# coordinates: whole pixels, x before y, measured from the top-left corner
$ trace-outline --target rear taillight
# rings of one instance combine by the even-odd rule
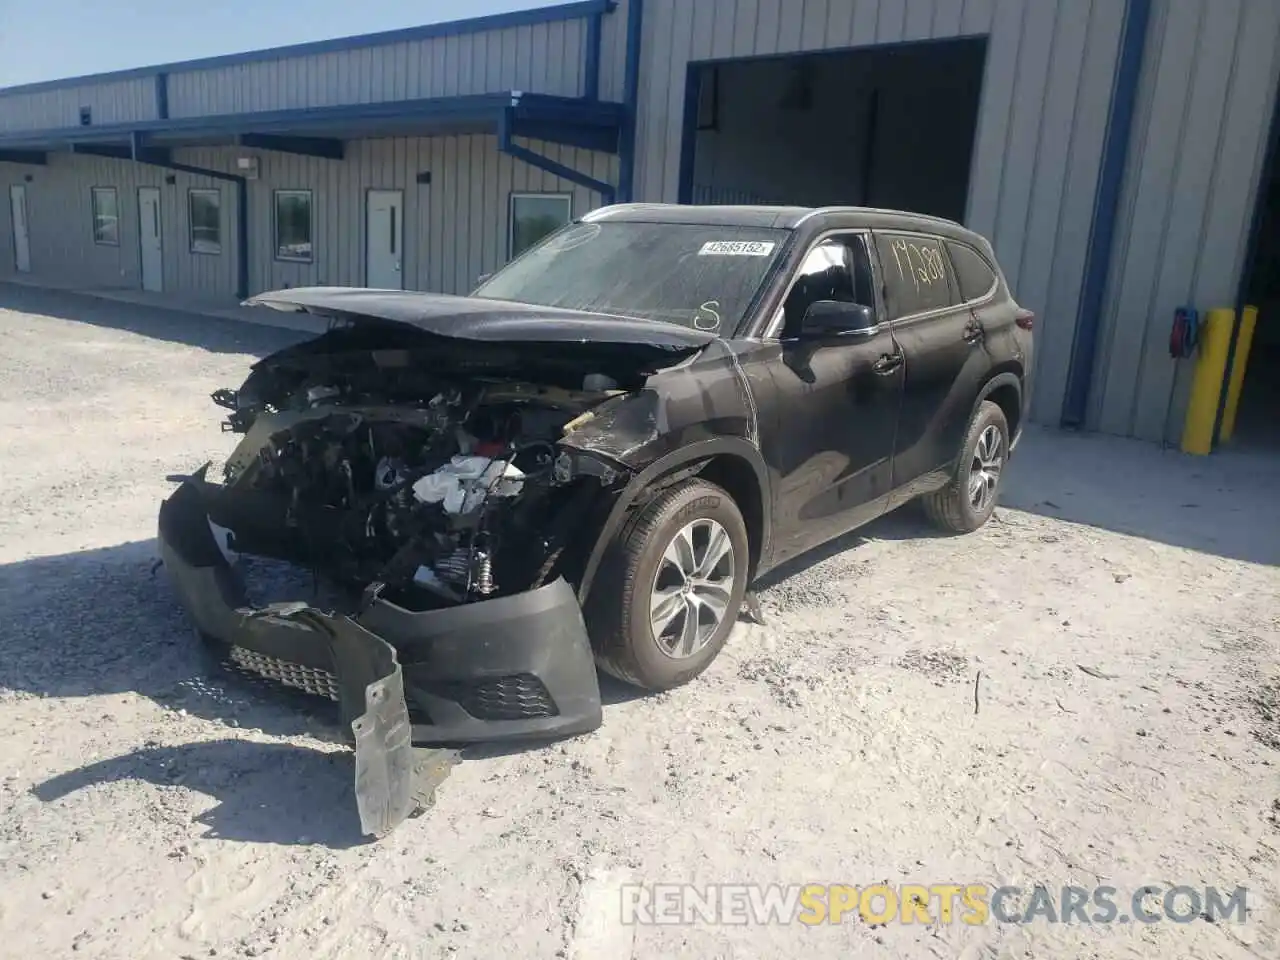
[[[1032,330],[1035,320],[1035,314],[1031,311],[1025,309],[1019,308],[1015,316],[1015,322],[1018,327],[1025,330]]]

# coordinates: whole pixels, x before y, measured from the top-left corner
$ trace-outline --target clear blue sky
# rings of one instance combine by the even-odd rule
[[[0,0],[0,87],[17,84],[378,31],[550,5],[546,0],[331,0],[91,0]]]

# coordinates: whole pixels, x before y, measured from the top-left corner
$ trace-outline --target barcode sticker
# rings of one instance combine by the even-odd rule
[[[772,242],[750,241],[710,241],[703,245],[699,252],[699,256],[742,256],[765,257],[771,255],[775,248],[776,244]]]

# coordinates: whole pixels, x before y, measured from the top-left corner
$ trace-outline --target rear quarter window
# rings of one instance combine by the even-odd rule
[[[962,298],[967,302],[985,298],[991,291],[996,282],[995,272],[983,256],[975,249],[965,244],[948,241],[947,248],[952,261],[959,290]]]
[[[948,307],[955,303],[950,264],[939,238],[918,234],[895,234],[877,233],[875,240],[885,282],[887,315],[891,320],[906,316]]]

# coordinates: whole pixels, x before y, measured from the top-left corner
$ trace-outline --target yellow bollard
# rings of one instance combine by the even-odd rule
[[[1243,309],[1235,354],[1229,377],[1227,399],[1220,432],[1220,441],[1225,442],[1230,440],[1233,434],[1252,341],[1258,318],[1258,308],[1254,306],[1247,306]]]
[[[1218,308],[1207,312],[1201,335],[1191,394],[1184,424],[1181,448],[1185,454],[1208,455],[1212,450],[1214,428],[1223,385],[1235,316],[1234,309]]]

